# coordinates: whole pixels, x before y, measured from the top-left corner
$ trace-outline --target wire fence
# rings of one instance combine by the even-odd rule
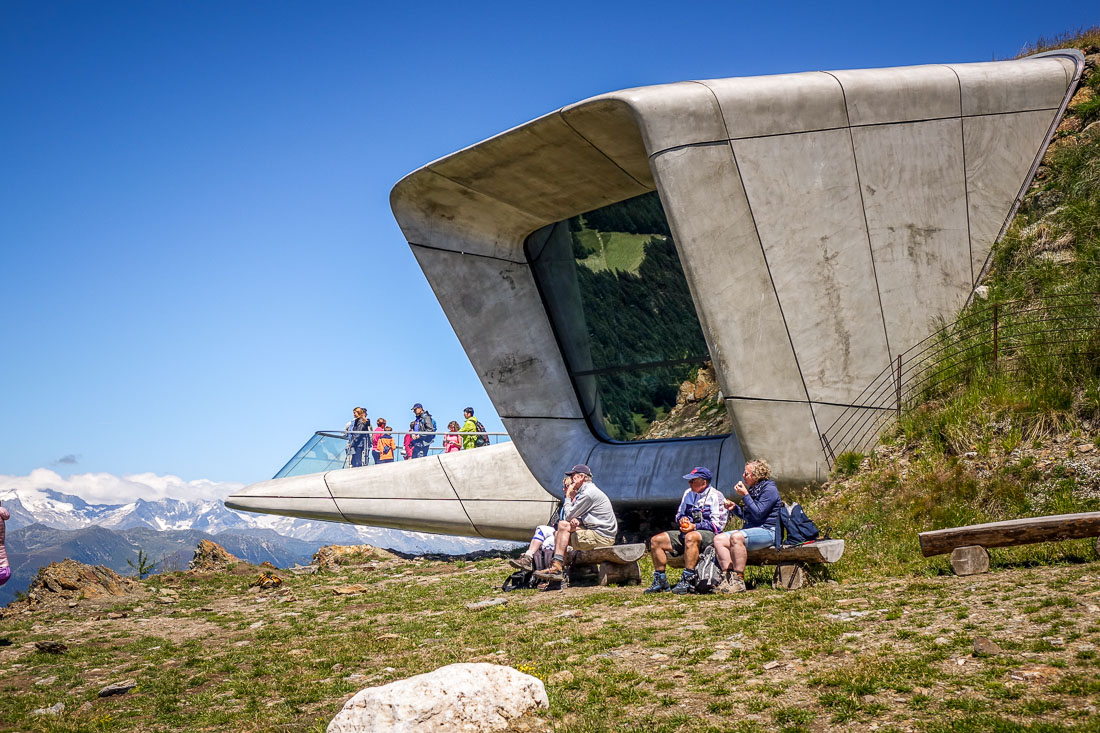
[[[1100,293],[1071,293],[1034,299],[1007,301],[969,312],[954,323],[948,324],[900,355],[873,380],[821,435],[822,445],[831,469],[841,453],[869,453],[882,433],[910,409],[942,397],[978,376],[995,373],[1011,380],[1022,381],[1044,375],[1096,369],[1100,355]]]

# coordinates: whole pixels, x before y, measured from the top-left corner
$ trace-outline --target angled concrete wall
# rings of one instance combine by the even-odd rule
[[[670,505],[680,498],[683,472],[696,464],[716,469],[718,485],[726,490],[740,475],[746,456],[767,457],[780,480],[820,480],[827,469],[821,433],[896,356],[931,332],[933,319],[952,316],[970,295],[1034,171],[1079,79],[1084,57],[1068,50],[1015,61],[796,74],[680,83],[618,91],[563,108],[420,168],[400,181],[390,194],[393,213],[514,443],[412,462],[262,482],[233,495],[226,505],[236,508],[393,527],[523,540],[533,525],[546,520],[559,493],[563,467],[586,462],[620,510]],[[554,332],[524,251],[524,239],[544,226],[654,190],[659,192],[734,428],[730,437],[622,444],[597,439],[577,393],[594,388],[592,380],[572,380],[557,343],[578,337]]]
[[[720,483],[730,483],[741,470],[743,454],[767,456],[782,479],[822,478],[826,464],[820,432],[896,355],[926,336],[935,318],[952,315],[965,302],[1050,137],[1081,71],[1081,54],[1070,50],[1016,61],[797,74],[672,84],[621,91],[577,103],[428,165],[398,182],[391,195],[392,209],[527,466],[542,486],[555,492],[562,456],[606,469],[601,486],[631,503],[660,503],[679,497],[681,468],[699,463],[718,467]],[[654,189],[659,190],[735,429],[734,438],[624,445],[600,442],[587,424],[571,381],[524,256],[523,239],[539,227]],[[473,281],[485,300],[470,304],[463,294]]]

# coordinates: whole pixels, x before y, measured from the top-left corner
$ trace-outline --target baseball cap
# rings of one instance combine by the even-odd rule
[[[464,409],[464,412],[469,412],[470,414],[474,414],[474,410],[473,408],[469,406]]]
[[[422,404],[418,402],[419,403],[415,403],[411,409],[413,410],[418,409],[416,408],[424,409]]]
[[[698,466],[693,468],[690,472],[682,477],[683,478],[689,480],[696,478],[703,478],[709,481],[713,481],[713,474],[707,467]]]
[[[566,475],[571,475],[579,473],[585,474],[591,476],[591,471],[587,465],[582,464],[578,464],[573,466],[570,470],[566,471]]]

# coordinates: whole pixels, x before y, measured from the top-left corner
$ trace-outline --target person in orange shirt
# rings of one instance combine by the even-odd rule
[[[392,435],[392,428],[386,425],[384,434],[376,440],[378,458],[376,460],[376,464],[393,462],[395,458],[396,443]]]

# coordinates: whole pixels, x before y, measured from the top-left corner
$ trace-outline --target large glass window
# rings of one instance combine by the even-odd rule
[[[640,440],[728,434],[732,429],[710,363],[706,345],[660,200],[655,191],[545,227],[531,235],[524,245],[589,422],[605,437],[614,440]]]

